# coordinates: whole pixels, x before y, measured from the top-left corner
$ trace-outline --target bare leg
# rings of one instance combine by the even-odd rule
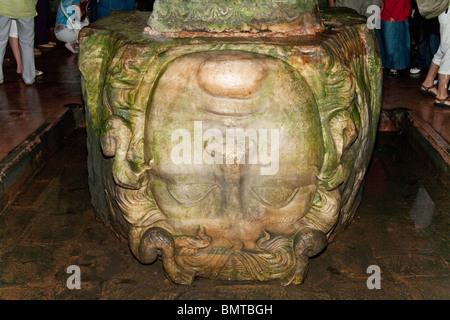
[[[431,63],[429,70],[425,79],[423,83],[422,84],[422,89],[429,88],[431,88],[427,90],[435,94],[438,94],[438,90],[436,88],[432,88],[434,85],[434,81],[437,75],[439,70],[439,66],[434,63]]]
[[[19,42],[18,38],[10,37],[9,38],[9,43],[11,47],[13,54],[17,64],[16,71],[18,74],[21,74],[23,70],[22,64],[22,60],[20,50]]]
[[[439,80],[438,87],[438,92],[436,98],[439,99],[446,99],[448,96],[448,85],[450,77],[449,75],[441,74],[439,74],[438,77],[438,82]]]

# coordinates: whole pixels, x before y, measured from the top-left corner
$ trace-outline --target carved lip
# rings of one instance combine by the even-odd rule
[[[199,67],[197,73],[197,81],[200,87],[211,96],[222,98],[235,99],[249,99],[255,96],[260,91],[264,77],[264,68],[260,60],[252,56],[243,55],[242,53],[237,53],[233,54],[229,53],[211,57],[202,63]]]
[[[251,54],[240,52],[233,52],[231,53],[222,53],[209,57],[199,65],[196,74],[197,82],[201,90],[213,98],[209,100],[207,104],[202,105],[199,110],[215,115],[220,116],[246,117],[254,115],[260,110],[262,106],[252,103],[252,99],[258,96],[262,91],[263,84],[265,79],[265,67],[263,62],[258,58]]]

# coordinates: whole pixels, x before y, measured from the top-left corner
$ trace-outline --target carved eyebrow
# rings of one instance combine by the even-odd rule
[[[218,184],[215,177],[209,177],[196,174],[185,174],[187,175],[180,174],[174,174],[165,172],[156,166],[154,166],[150,172],[152,178],[157,179],[168,185],[178,185],[201,184]]]

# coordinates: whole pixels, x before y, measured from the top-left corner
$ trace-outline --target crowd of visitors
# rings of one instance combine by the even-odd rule
[[[9,39],[10,31],[13,20],[17,29],[17,33],[21,56],[22,68],[22,79],[26,85],[33,85],[36,76],[34,50],[34,39],[35,35],[34,24],[34,20],[37,14],[35,0],[18,0],[14,1],[0,1],[0,84],[2,84],[4,80],[3,71],[3,61],[6,49]]]
[[[378,5],[380,9],[380,25],[375,31],[378,41],[383,66],[387,73],[389,78],[398,78],[398,71],[408,69],[411,75],[416,75],[426,71],[426,76],[419,90],[423,93],[435,97],[434,105],[440,107],[450,107],[450,99],[448,93],[448,89],[450,70],[450,13],[448,8],[436,17],[422,17],[416,0],[328,0],[328,7],[350,7],[362,15],[366,15],[371,11],[367,9],[372,5]]]
[[[64,43],[66,48],[74,53],[78,53],[78,34],[81,28],[98,19],[107,16],[114,10],[126,10],[130,11],[136,9],[150,11],[154,1],[148,0],[15,0],[13,1],[0,1],[0,84],[3,84],[3,62],[8,43],[16,62],[16,73],[21,75],[25,84],[30,85],[34,84],[36,76],[41,76],[43,72],[35,69],[35,57],[42,54],[41,49],[50,49],[56,47],[56,42],[50,40],[53,38]]]
[[[448,86],[450,70],[450,14],[447,10],[435,18],[427,19],[421,15],[416,0],[319,0],[319,6],[346,7],[356,10],[359,14],[369,16],[373,11],[368,8],[374,5],[379,7],[379,27],[374,31],[378,40],[383,67],[390,78],[397,78],[399,70],[408,70],[411,75],[423,73],[427,74],[419,90],[425,94],[435,96],[435,106],[450,106],[448,95]],[[41,54],[40,48],[52,48],[57,44],[49,40],[53,37],[64,43],[67,49],[74,53],[78,53],[78,34],[81,28],[96,20],[109,15],[114,10],[151,10],[154,1],[142,0],[16,0],[14,1],[0,1],[0,85],[3,81],[2,66],[6,48],[9,43],[17,64],[17,73],[21,75],[26,85],[33,85],[36,76],[42,75],[41,71],[35,69],[35,55]],[[50,34],[48,30],[53,30],[54,34]]]

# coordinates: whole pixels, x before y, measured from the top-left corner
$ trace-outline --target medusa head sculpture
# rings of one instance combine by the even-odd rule
[[[372,33],[360,22],[344,27],[329,27],[333,32],[321,35],[317,42],[301,35],[262,40],[258,38],[173,38],[169,41],[159,36],[144,34],[137,39],[105,26],[108,20],[82,32],[80,66],[83,75],[83,90],[87,106],[90,187],[94,206],[98,215],[129,243],[130,249],[139,261],[146,264],[162,259],[166,276],[176,283],[189,284],[197,277],[236,280],[263,280],[278,279],[285,285],[302,283],[307,273],[308,259],[323,251],[332,237],[349,223],[358,204],[358,197],[374,143],[380,103],[380,61]],[[136,24],[140,21],[139,13],[133,13]]]

